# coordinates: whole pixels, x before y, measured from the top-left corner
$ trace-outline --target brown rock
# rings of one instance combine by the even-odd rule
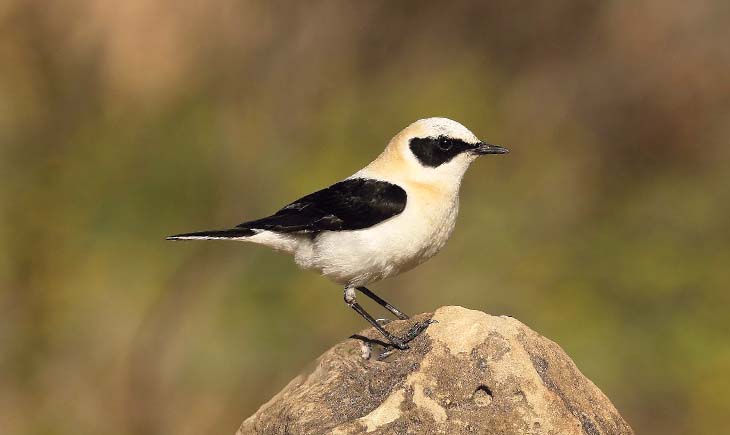
[[[411,343],[411,350],[396,352],[384,361],[362,358],[361,340],[349,339],[335,346],[320,357],[317,366],[311,373],[299,376],[243,423],[236,435],[253,434],[521,434],[589,435],[634,433],[605,395],[589,380],[583,376],[572,361],[558,345],[541,336],[513,318],[493,316],[459,307],[442,307],[432,315],[438,322]],[[392,322],[387,328],[402,333],[412,321]],[[378,339],[375,329],[368,329],[362,335]],[[413,320],[423,320],[432,316],[423,314]]]

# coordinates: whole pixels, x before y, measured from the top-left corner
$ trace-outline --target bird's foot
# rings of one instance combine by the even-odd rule
[[[380,362],[389,356],[397,350],[404,350],[409,349],[408,343],[417,337],[427,329],[432,323],[439,323],[433,319],[429,319],[422,322],[416,322],[406,333],[403,337],[391,337],[390,340],[392,343],[386,346],[377,358]]]

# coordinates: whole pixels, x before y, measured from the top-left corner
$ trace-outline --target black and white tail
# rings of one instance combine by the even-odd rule
[[[237,228],[218,230],[205,231],[181,234],[166,237],[166,240],[215,240],[236,239],[249,237],[257,234],[258,231],[247,228]]]

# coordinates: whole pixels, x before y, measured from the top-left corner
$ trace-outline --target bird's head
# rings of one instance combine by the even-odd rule
[[[393,138],[384,152],[373,164],[381,174],[396,178],[437,185],[458,187],[463,176],[470,164],[480,156],[490,154],[503,154],[508,152],[507,148],[482,142],[470,131],[458,122],[445,118],[427,118],[416,121],[401,131]]]

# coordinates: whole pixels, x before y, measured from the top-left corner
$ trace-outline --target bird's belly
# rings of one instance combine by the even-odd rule
[[[432,257],[441,250],[452,233],[456,217],[456,207],[429,215],[410,213],[408,209],[402,214],[372,227],[361,230],[320,233],[313,241],[311,246],[295,254],[295,261],[302,267],[316,270],[336,282],[358,286],[383,279],[411,269]]]

